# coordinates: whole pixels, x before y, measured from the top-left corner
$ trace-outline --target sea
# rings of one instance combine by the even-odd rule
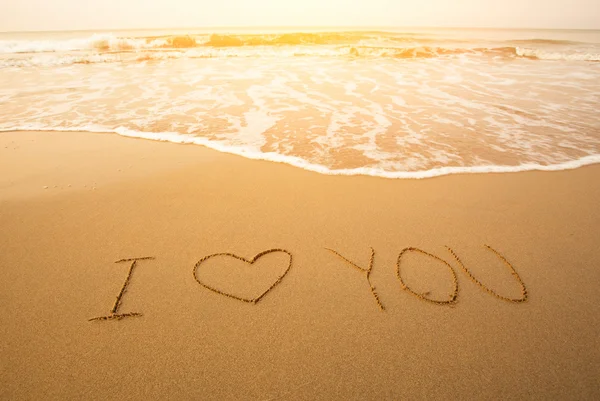
[[[99,132],[166,142],[194,144],[250,158],[284,163],[323,174],[364,175],[393,178],[423,178],[455,173],[515,172],[529,170],[562,170],[600,162],[600,30],[441,29],[427,28],[270,28],[203,28],[115,31],[22,32],[0,33],[0,131],[42,130]]]

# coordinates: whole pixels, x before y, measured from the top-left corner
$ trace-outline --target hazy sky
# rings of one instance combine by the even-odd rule
[[[437,26],[563,28],[600,29],[600,0],[416,0],[412,1],[396,0],[0,0],[0,31],[142,28],[224,26]]]

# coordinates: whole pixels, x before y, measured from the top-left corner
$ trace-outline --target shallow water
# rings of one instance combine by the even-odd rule
[[[195,143],[253,158],[275,160],[327,174],[366,174],[390,177],[423,177],[458,172],[518,171],[532,169],[564,169],[600,161],[600,31],[439,30],[263,32],[144,31],[105,33],[74,32],[0,34],[0,130],[79,130],[115,132],[123,135],[177,142]]]

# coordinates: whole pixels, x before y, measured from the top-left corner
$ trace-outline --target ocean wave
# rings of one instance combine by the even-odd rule
[[[476,48],[468,49],[420,46],[416,47],[343,46],[333,47],[292,46],[278,47],[269,46],[259,47],[229,47],[223,46],[188,49],[166,50],[157,50],[153,49],[142,51],[96,53],[92,54],[66,54],[36,55],[29,57],[7,58],[0,59],[0,68],[20,67],[34,67],[38,66],[47,67],[77,64],[120,63],[169,60],[174,59],[184,59],[246,57],[344,57],[349,59],[360,58],[389,58],[410,60],[458,56],[475,56],[509,58],[523,58],[541,60],[600,61],[600,54],[588,53],[550,52],[546,50],[516,47]]]
[[[112,133],[127,137],[181,144],[191,144],[200,145],[220,152],[238,155],[249,159],[260,160],[282,163],[314,172],[327,175],[338,175],[351,176],[360,175],[396,179],[421,179],[453,174],[494,173],[505,173],[529,171],[557,171],[574,169],[588,165],[600,163],[600,154],[589,155],[567,161],[558,162],[554,164],[524,163],[517,165],[484,165],[462,166],[448,166],[418,171],[388,171],[378,168],[365,167],[345,169],[332,169],[295,156],[282,155],[274,152],[259,152],[239,146],[230,145],[210,140],[206,138],[184,135],[174,132],[141,132],[122,127],[110,129],[98,125],[63,128],[47,127],[35,124],[9,128],[1,128],[0,132],[25,131],[88,132],[93,133]]]
[[[134,62],[160,60],[179,59],[249,57],[327,57],[364,58],[420,59],[466,55],[484,55],[506,57],[516,57],[516,48],[481,48],[469,49],[434,47],[394,47],[372,46],[336,46],[332,47],[306,46],[286,46],[282,47],[270,46],[235,47],[208,47],[188,49],[150,49],[139,51],[106,52],[89,54],[37,54],[30,57],[4,58],[0,59],[0,68],[15,67],[29,67],[42,66],[47,67],[74,64],[88,64],[122,62]]]
[[[110,51],[124,51],[167,48],[185,48],[196,47],[198,44],[195,39],[189,36],[175,36],[164,38],[136,38],[118,37],[111,34],[95,34],[87,38],[83,38],[63,40],[32,41],[18,40],[0,40],[0,54],[39,53],[76,51],[87,50]]]
[[[87,37],[55,40],[0,40],[0,54],[23,53],[54,52],[85,50],[120,51],[148,49],[208,47],[288,46],[301,45],[359,45],[368,42],[372,44],[377,43],[381,45],[390,44],[399,44],[428,45],[433,43],[442,44],[451,43],[465,45],[476,43],[476,39],[453,38],[421,33],[378,31],[332,31],[328,32],[303,32],[247,34],[219,33],[195,33],[191,32],[187,34],[154,36],[117,36],[111,33],[97,33]],[[585,43],[567,40],[537,38],[533,39],[519,39],[509,40],[503,43],[529,47],[546,46],[544,47],[581,45]]]
[[[120,61],[119,57],[109,55],[95,54],[90,55],[66,55],[46,57],[36,56],[28,58],[6,59],[0,59],[0,68],[14,68],[37,67],[51,67],[71,65],[82,64],[112,63]]]
[[[109,34],[95,34],[89,37],[63,40],[30,41],[26,40],[0,40],[0,54],[55,52],[86,50],[118,51],[175,48],[214,47],[269,46],[298,45],[333,45],[356,44],[363,40],[374,39],[380,39],[388,36],[392,38],[399,39],[398,35],[375,32],[357,32],[353,33],[335,32],[327,33],[297,33],[241,35],[214,34],[153,36],[149,37],[120,37]],[[417,41],[415,37],[407,35],[406,40]]]
[[[366,39],[381,38],[378,34],[359,32],[355,33],[331,32],[326,33],[296,33],[249,35],[231,35],[213,34],[201,45],[219,47],[242,46],[270,46],[293,45],[337,45],[357,43]]]
[[[521,40],[512,40],[508,42],[511,43],[541,45],[576,45],[583,44],[583,42],[579,42],[567,40],[545,39],[525,39]]]
[[[388,32],[370,31],[358,32],[323,32],[263,34],[194,34],[136,37],[121,37],[108,33],[94,34],[86,38],[81,38],[58,40],[0,40],[0,54],[37,53],[91,50],[108,51],[123,51],[157,49],[174,49],[204,47],[214,47],[295,46],[317,46],[321,45],[330,46],[359,45],[367,43],[389,44],[406,43],[418,44],[445,43],[446,39],[407,33],[400,34]],[[463,43],[466,41],[451,40],[452,43]]]
[[[148,42],[118,39],[111,37],[95,37],[91,42],[95,50],[91,52],[74,51],[61,53],[41,51],[49,47],[37,47],[39,51],[26,54],[5,55],[0,58],[0,68],[41,66],[48,67],[76,64],[121,63],[177,59],[252,57],[257,58],[308,57],[383,58],[405,59],[403,60],[463,56],[505,58],[523,58],[541,60],[600,61],[600,53],[577,50],[554,51],[543,48],[525,47],[470,47],[408,46],[337,45],[317,46],[306,44],[280,46],[276,45],[239,46],[229,37],[221,37],[215,38],[213,34],[208,41],[215,46],[199,45],[197,41],[189,37],[181,36],[166,38],[155,38]]]
[[[92,35],[86,38],[55,40],[0,40],[0,66],[46,65],[42,59],[25,59],[21,57],[6,61],[10,54],[25,56],[29,53],[56,53],[65,59],[47,59],[48,65],[61,65],[74,63],[122,61],[122,58],[102,58],[89,53],[137,53],[182,50],[178,55],[154,55],[144,54],[140,56],[143,60],[175,58],[289,56],[340,56],[412,58],[429,58],[452,55],[473,55],[512,56],[550,60],[600,61],[600,57],[597,48],[574,46],[579,42],[545,39],[530,39],[509,41],[522,46],[475,47],[475,43],[454,39],[447,43],[447,39],[424,35],[378,31],[328,32],[254,34],[197,34],[136,37],[122,37],[107,33]],[[80,54],[65,54],[75,52]]]
[[[561,52],[557,51],[550,51],[546,49],[516,47],[516,56],[534,59],[545,60],[555,60],[578,61],[600,61],[600,53],[581,52],[571,51],[572,52],[564,51]]]

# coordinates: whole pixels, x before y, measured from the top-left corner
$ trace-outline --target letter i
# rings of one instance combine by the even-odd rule
[[[118,312],[121,305],[122,298],[130,281],[134,268],[136,265],[138,260],[153,260],[155,257],[140,257],[136,258],[122,259],[115,262],[116,263],[128,262],[132,262],[127,276],[112,308],[109,315],[105,316],[95,317],[87,320],[89,321],[112,320],[120,320],[126,317],[139,317],[143,314],[134,312],[127,313],[123,313],[119,314]]]

